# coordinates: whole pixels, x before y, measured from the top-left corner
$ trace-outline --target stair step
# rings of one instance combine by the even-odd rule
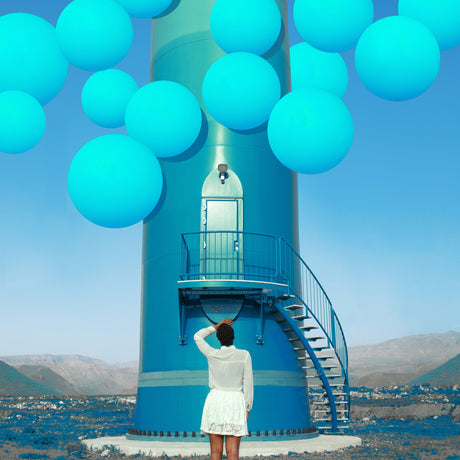
[[[329,386],[333,388],[337,388],[343,386],[343,384],[335,383],[329,383]],[[319,381],[319,377],[317,376],[307,376],[307,379],[318,379]],[[312,386],[312,384],[308,384],[311,386]]]
[[[295,298],[295,295],[283,294],[279,296],[278,295],[277,299],[283,301],[289,300],[290,299]]]
[[[295,304],[291,304],[293,305],[284,306],[284,309],[287,310],[293,310],[301,308],[303,308],[303,305]]]
[[[317,418],[319,419],[315,419],[315,421],[321,421],[330,422],[332,421],[331,418]],[[348,422],[349,420],[345,418],[337,418],[337,421],[340,422]]]
[[[302,330],[302,331],[306,331],[308,332],[315,329],[320,329],[316,326],[299,326],[298,328]],[[291,328],[286,328],[282,330],[286,333],[293,332],[295,331]],[[326,337],[321,337],[324,338]]]
[[[329,365],[325,364],[326,365],[321,365],[322,369],[330,370],[334,369],[338,369],[337,366],[333,365]],[[299,359],[311,361],[311,357],[301,356],[297,358]],[[320,361],[326,361],[327,359],[331,359],[332,357],[321,357],[317,359]],[[315,368],[313,365],[311,368]]]
[[[322,368],[325,370],[340,369],[336,366],[332,365],[322,365]]]
[[[317,359],[323,361],[329,359],[333,359],[336,357],[334,356],[326,356],[318,355],[320,356],[316,356]],[[310,357],[309,359],[311,359]]]
[[[324,339],[324,337],[322,336],[317,336],[313,337],[307,337],[306,336],[307,340],[312,341],[321,340],[319,339]]]
[[[324,374],[328,379],[329,380],[335,380],[333,379],[341,377],[344,378],[340,375],[332,375]],[[308,376],[313,377],[319,377],[318,374],[311,374]],[[316,369],[313,367],[309,368],[312,369]],[[344,385],[346,384],[342,383],[340,384]],[[334,382],[337,383],[339,382]]]
[[[331,430],[331,427],[329,426],[318,426],[319,429],[326,431]],[[342,429],[349,428],[349,425],[339,425],[338,428]],[[340,431],[339,431],[339,433],[344,433]]]
[[[298,342],[302,341],[297,337],[293,338],[289,338],[289,341],[291,342],[300,341]]]
[[[293,350],[296,351],[305,351],[305,349],[302,345],[302,347],[293,347]]]
[[[327,349],[330,347],[328,346],[316,346],[312,347],[314,350],[321,351],[325,349]]]
[[[306,326],[301,326],[299,327],[301,330],[308,331],[316,329],[320,329],[319,328],[318,326],[310,325],[304,325]]]
[[[297,316],[292,316],[291,318],[298,321],[301,321],[308,318],[308,315],[299,315]]]
[[[329,408],[327,409],[315,409],[314,412],[317,413],[322,412],[326,414],[320,414],[320,416],[330,415],[330,411]],[[349,412],[345,409],[336,409],[336,412]],[[342,416],[341,421],[343,418]]]

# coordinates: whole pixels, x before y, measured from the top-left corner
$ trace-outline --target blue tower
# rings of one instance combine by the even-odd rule
[[[205,110],[201,93],[203,79],[210,66],[225,54],[214,41],[209,28],[209,16],[215,0],[182,0],[173,4],[168,12],[153,21],[151,72],[152,80],[170,80],[180,83],[192,91],[203,109],[203,128],[195,145],[178,158],[161,159],[165,182],[163,198],[152,215],[144,221],[140,368],[137,406],[133,434],[151,435],[199,432],[202,407],[208,391],[206,361],[193,343],[192,337],[197,330],[229,316],[235,320],[235,345],[251,352],[255,381],[255,398],[248,425],[252,433],[301,434],[311,430],[313,425],[334,431],[349,417],[349,398],[346,343],[338,319],[324,290],[298,253],[297,175],[280,164],[270,150],[265,125],[247,132],[233,131],[216,122]],[[283,95],[290,90],[286,8],[285,0],[276,0],[282,16],[283,26],[277,44],[264,56],[278,73]]]

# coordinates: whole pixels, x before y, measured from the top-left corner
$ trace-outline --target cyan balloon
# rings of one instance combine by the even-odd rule
[[[138,89],[138,85],[130,75],[118,69],[109,69],[94,74],[88,79],[83,88],[81,99],[84,112],[93,122],[103,127],[112,128],[123,126],[125,122],[125,113],[128,102],[133,95]]]
[[[408,16],[421,22],[432,31],[437,40],[441,50],[446,50],[454,47],[460,44],[460,0],[399,0],[398,10],[400,16]]]
[[[254,54],[242,52],[228,54],[216,61],[210,68],[204,78],[202,89],[202,93],[205,106],[213,118],[226,127],[237,130],[248,130],[259,126],[267,121],[273,108],[280,98],[281,90],[278,75],[271,65],[264,59]]]
[[[21,153],[31,149],[38,143],[44,134],[46,123],[45,115],[42,107],[38,101],[28,94],[23,92],[14,90],[0,93],[0,151],[5,153],[14,154]]]
[[[435,38],[428,28],[418,21],[407,17],[399,16],[393,16],[379,20],[368,28],[361,37],[356,48],[355,62],[358,75],[364,85],[373,93],[382,98],[395,101],[407,100],[418,96],[428,89],[435,79],[439,70],[440,60],[440,54],[439,47]]]
[[[169,81],[156,81],[146,85],[138,90],[131,98],[126,109],[125,120],[126,128],[129,135],[148,146],[157,157],[170,157],[180,154],[189,148],[195,141],[200,133],[202,121],[202,115],[200,106],[193,94],[185,87],[177,83]]]
[[[319,88],[330,92],[342,98],[346,91],[348,83],[348,73],[346,65],[340,54],[324,52],[317,49],[305,42],[301,42],[291,47],[290,52],[291,84],[293,90],[304,88]]]
[[[80,149],[72,161],[68,176],[68,190],[73,203],[79,212],[88,220],[103,227],[118,228],[130,226],[140,221],[149,215],[157,204],[161,195],[163,184],[163,177],[159,162],[155,156],[146,146],[127,136],[119,134],[110,134],[93,139]]]
[[[295,0],[293,12],[295,25],[303,39],[319,50],[330,52],[340,52],[353,48],[364,30],[372,23],[374,15],[373,0]]]
[[[212,9],[210,19],[210,28],[215,41],[227,53],[244,51],[260,55],[271,49],[280,34],[281,26],[281,17],[279,9],[274,0],[217,0]]]
[[[299,173],[316,174],[327,171],[339,164],[347,154],[351,146],[353,137],[353,124],[351,116],[345,104],[335,95],[320,89],[309,88],[296,90],[285,95],[278,103],[273,110],[268,123],[268,137],[271,148],[278,160],[288,168]]]
[[[73,0],[63,11],[58,20],[56,28],[58,42],[61,50],[67,60],[77,67],[86,70],[95,71],[108,69],[121,61],[129,51],[133,37],[133,27],[129,16],[125,9],[114,0]]]
[[[60,51],[56,38],[56,32],[53,26],[43,19],[35,15],[24,13],[12,13],[0,17],[0,91],[14,90],[23,91],[30,94],[43,105],[52,100],[61,89],[65,82],[68,70],[68,63]]]
[[[154,17],[164,12],[171,4],[173,0],[115,0],[124,7],[130,16],[137,18],[149,18]]]

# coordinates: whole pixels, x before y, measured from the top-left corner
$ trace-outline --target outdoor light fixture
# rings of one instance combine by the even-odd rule
[[[227,174],[228,169],[228,165],[226,164],[220,164],[218,165],[219,177],[220,179],[222,184],[224,184],[226,179],[228,178],[228,172]]]

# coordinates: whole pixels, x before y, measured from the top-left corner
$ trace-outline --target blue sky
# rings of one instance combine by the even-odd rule
[[[313,176],[299,175],[299,210],[301,253],[328,292],[342,323],[349,345],[376,342],[405,335],[460,330],[459,296],[460,278],[460,154],[460,87],[458,80],[460,65],[460,47],[441,52],[441,68],[436,81],[428,91],[414,100],[399,103],[384,101],[371,94],[359,81],[353,64],[354,50],[343,53],[349,72],[350,83],[344,100],[353,116],[355,135],[350,153],[339,166],[329,172]],[[3,318],[0,339],[0,354],[57,353],[77,353],[116,362],[138,359],[140,303],[142,232],[141,224],[125,229],[105,229],[86,221],[73,207],[67,192],[67,173],[73,156],[86,142],[99,135],[125,131],[99,128],[87,119],[80,105],[81,90],[90,73],[71,66],[65,86],[55,99],[45,106],[47,125],[45,135],[36,148],[19,155],[0,154],[0,306]],[[149,81],[150,20],[133,19],[134,41],[129,54],[117,67],[130,73],[141,87]],[[59,14],[70,0],[1,0],[0,14],[22,11],[39,15],[55,25]],[[374,0],[376,19],[397,13],[397,0]],[[291,29],[291,45],[301,40]]]

